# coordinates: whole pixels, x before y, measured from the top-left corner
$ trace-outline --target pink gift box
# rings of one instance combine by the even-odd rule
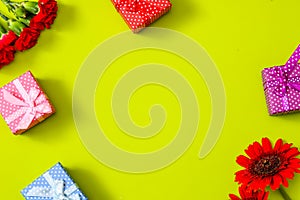
[[[1,88],[0,89],[0,112],[13,134],[17,135],[22,133],[44,120],[56,112],[53,106],[50,102],[48,98],[39,85],[35,79],[30,71],[27,72]]]
[[[120,14],[131,30],[135,33],[139,32],[141,30],[145,27],[149,25],[166,13],[171,9],[172,5],[169,0],[111,0],[114,5],[116,9]]]
[[[300,59],[300,44],[298,47],[285,65],[272,67],[270,68],[265,68],[262,72],[263,81],[264,89],[268,111],[270,115],[277,115],[299,111],[300,111],[300,64],[297,63]]]

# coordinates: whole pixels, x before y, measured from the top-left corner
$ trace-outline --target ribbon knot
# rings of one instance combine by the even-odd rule
[[[36,117],[43,114],[50,113],[52,112],[52,109],[45,96],[46,95],[41,95],[41,91],[38,89],[34,87],[30,88],[29,92],[28,93],[18,79],[17,79],[13,81],[13,83],[18,91],[22,98],[22,100],[16,97],[5,89],[2,90],[4,100],[11,104],[19,107],[20,108],[7,117],[5,117],[5,121],[9,124],[10,124],[17,119],[21,117],[22,117],[16,128],[18,130],[22,130],[27,129]]]
[[[65,186],[65,181],[63,180],[54,180],[49,173],[50,172],[46,172],[43,176],[47,182],[47,183],[51,186],[46,188],[44,187],[36,187],[38,186],[33,187],[27,192],[26,196],[29,197],[34,197],[51,198],[54,200],[81,200],[81,198],[79,194],[71,194],[74,193],[77,189],[77,188],[75,184],[71,185],[70,187],[66,189]]]
[[[266,83],[265,88],[274,87],[273,93],[274,92],[277,96],[282,97],[283,97],[287,94],[288,90],[293,88],[294,89],[300,91],[300,85],[299,76],[291,76],[291,72],[285,72],[283,68],[281,67],[275,67],[275,69],[271,69],[275,71],[275,75],[277,70],[278,71],[280,71],[276,73],[280,75],[278,77],[274,77],[274,80],[270,81]]]
[[[118,11],[119,11],[123,8],[125,8],[126,11],[133,12],[137,12],[142,13],[145,15],[150,15],[150,12],[148,11],[152,11],[156,8],[156,4],[152,4],[151,1],[147,0],[115,0],[115,6]]]
[[[284,66],[278,66],[266,69],[265,69],[267,73],[268,78],[265,78],[268,80],[265,80],[264,84],[264,88],[265,90],[269,88],[271,88],[274,94],[282,98],[283,107],[285,111],[288,111],[290,108],[287,96],[289,90],[294,89],[300,92],[300,76],[296,74],[297,70],[298,62],[300,59],[300,44]]]

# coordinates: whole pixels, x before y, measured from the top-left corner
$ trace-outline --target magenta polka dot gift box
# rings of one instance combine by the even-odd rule
[[[169,0],[112,0],[112,2],[117,10],[123,18],[132,31],[135,33],[139,32],[140,30],[149,25],[166,13],[171,9],[172,5]]]
[[[269,68],[265,68],[262,72],[264,90],[268,109],[269,115],[276,115],[288,113],[295,112],[300,110],[300,65],[297,63],[300,59],[300,44],[285,65],[281,66],[277,66]]]
[[[54,107],[50,102],[48,98],[39,85],[35,79],[30,71],[27,72],[1,88],[0,89],[0,112],[13,134],[17,135],[22,133],[29,129],[40,122],[52,115],[55,111]]]

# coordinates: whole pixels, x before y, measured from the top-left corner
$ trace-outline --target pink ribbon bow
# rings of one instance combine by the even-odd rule
[[[19,92],[22,97],[22,100],[21,100],[13,95],[9,92],[7,90],[3,89],[3,96],[4,100],[11,104],[18,106],[20,108],[5,119],[5,121],[9,124],[21,117],[23,117],[22,118],[16,128],[17,130],[21,130],[28,129],[31,123],[33,122],[34,118],[41,114],[50,113],[52,112],[52,109],[45,96],[46,95],[42,95],[40,90],[36,88],[32,87],[28,94],[18,79],[17,79],[13,81],[13,83]]]

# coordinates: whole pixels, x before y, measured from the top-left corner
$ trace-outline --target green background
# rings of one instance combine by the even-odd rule
[[[190,82],[198,97],[201,115],[200,128],[194,142],[185,154],[171,166],[155,172],[146,174],[132,174],[116,171],[105,166],[92,157],[81,143],[73,121],[72,110],[72,93],[74,81],[82,63],[89,53],[99,44],[111,36],[129,29],[109,0],[91,0],[87,2],[76,0],[60,0],[57,20],[51,29],[43,32],[37,45],[30,50],[17,54],[14,62],[0,70],[0,86],[4,85],[30,69],[39,81],[57,109],[57,113],[49,119],[20,136],[13,136],[3,120],[0,120],[0,148],[1,158],[0,177],[1,199],[23,199],[19,191],[59,160],[64,165],[90,200],[116,200],[217,199],[228,199],[228,193],[237,193],[237,185],[234,181],[234,173],[241,168],[235,162],[236,157],[251,143],[267,136],[273,141],[281,137],[287,142],[292,142],[296,146],[300,146],[299,130],[300,126],[300,115],[296,114],[274,117],[268,116],[265,103],[261,79],[261,70],[265,67],[284,64],[299,43],[300,28],[298,24],[300,2],[296,0],[209,1],[197,0],[172,0],[173,6],[172,11],[150,26],[172,29],[191,37],[204,47],[217,65],[225,86],[227,99],[227,112],[225,124],[219,141],[209,156],[202,160],[198,159],[198,154],[209,123],[209,118],[211,114],[209,94],[202,78],[190,72],[193,67],[166,52],[141,50],[123,57],[123,61],[112,66],[103,78],[109,86],[110,80],[118,80],[118,68],[130,69],[135,62],[142,63],[152,62],[151,57],[155,57],[158,63],[162,60],[183,73]],[[153,85],[145,88],[140,92],[136,92],[131,100],[129,109],[135,122],[142,125],[150,122],[147,113],[149,106],[157,102],[165,105],[169,118],[168,125],[162,130],[161,137],[153,141],[131,141],[117,134],[122,134],[106,116],[111,114],[109,109],[96,111],[98,117],[104,125],[108,137],[123,149],[139,152],[146,152],[159,148],[172,138],[178,127],[178,104],[171,93]],[[287,191],[293,199],[300,199],[300,176],[296,174]],[[99,91],[101,90],[109,94],[111,86],[97,88],[96,97],[100,103]],[[272,192],[270,199],[281,199],[278,192]]]

